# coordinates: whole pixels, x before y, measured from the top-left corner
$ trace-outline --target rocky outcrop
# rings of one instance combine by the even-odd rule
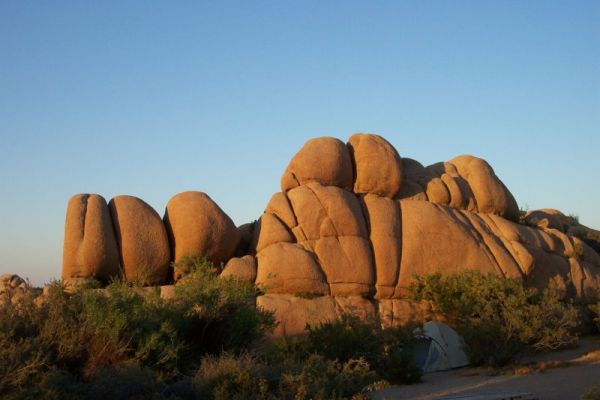
[[[4,274],[0,276],[0,304],[3,302],[7,302],[11,304],[15,304],[31,289],[27,282],[17,275],[13,274]]]
[[[554,229],[558,230],[570,236],[577,237],[583,241],[597,252],[600,252],[600,231],[592,229],[579,223],[578,217],[565,215],[558,210],[550,209],[537,210],[529,211],[522,216],[523,222],[531,226],[535,226],[543,230]]]
[[[400,157],[390,144],[376,135],[358,134],[351,137],[348,146],[354,171],[352,189],[332,176],[343,176],[340,170],[345,164],[337,152],[318,152],[313,149],[314,158],[305,157],[306,148],[324,142],[326,138],[314,139],[295,156],[281,182],[288,182],[289,171],[308,171],[316,167],[321,178],[297,179],[272,197],[254,232],[254,249],[257,255],[257,284],[263,284],[267,275],[273,277],[275,284],[263,286],[264,295],[258,297],[257,304],[273,311],[281,322],[278,334],[293,334],[302,331],[305,324],[339,316],[341,303],[354,299],[349,310],[362,315],[376,314],[386,324],[393,325],[420,318],[432,318],[431,309],[424,305],[413,304],[406,300],[407,288],[414,276],[436,272],[449,273],[473,270],[521,279],[531,286],[541,288],[554,287],[567,296],[591,300],[600,286],[600,257],[593,249],[566,229],[531,227],[520,224],[516,200],[485,161],[472,156],[461,156],[449,161],[425,167],[416,161]],[[281,249],[304,249],[302,262],[295,261]]]
[[[416,304],[406,300],[407,288],[415,275],[475,270],[523,280],[528,285],[539,288],[554,287],[565,296],[587,301],[594,299],[600,288],[600,257],[597,252],[600,234],[553,210],[530,212],[521,219],[514,197],[485,160],[465,155],[426,167],[412,159],[401,157],[391,144],[377,135],[355,134],[346,143],[327,137],[310,139],[291,160],[281,179],[281,191],[271,197],[261,217],[255,222],[236,228],[231,220],[207,195],[199,192],[183,192],[169,201],[163,222],[149,206],[137,198],[121,195],[110,202],[110,213],[117,237],[118,253],[127,278],[149,273],[151,284],[173,283],[173,277],[167,281],[168,262],[172,258],[178,260],[185,255],[201,255],[216,263],[226,264],[221,276],[255,283],[261,293],[257,298],[257,305],[273,311],[280,322],[276,334],[291,335],[302,332],[307,324],[334,318],[347,311],[366,318],[377,317],[386,325],[395,325],[414,320],[436,318],[429,304]],[[95,251],[102,249],[110,234],[106,221],[106,206],[90,211],[81,205],[82,200],[74,200],[67,217],[68,233],[65,238],[65,265],[89,265],[77,260],[79,248],[96,243],[95,237],[103,237]],[[74,273],[68,268],[64,276],[99,276],[101,262],[95,260],[90,272]],[[84,235],[90,228],[86,220],[104,220],[103,228]],[[175,289],[163,285],[166,298]]]
[[[122,195],[114,198],[110,201],[109,206],[114,228],[116,233],[122,267],[126,278],[130,280],[134,279],[139,280],[148,285],[162,285],[166,283],[169,270],[170,258],[169,244],[165,228],[160,217],[152,207],[137,197]]]
[[[72,197],[68,202],[65,229],[62,269],[62,280],[91,278],[105,281],[119,274],[119,255],[116,238],[114,233],[108,208],[105,199],[101,196],[94,194],[79,194]]]
[[[425,167],[415,160],[407,159],[402,160],[405,173],[406,183],[397,197],[402,199],[423,200],[438,204],[473,212],[499,215],[512,221],[518,222],[519,214],[517,203],[511,193],[495,174],[493,170],[486,161],[472,156],[464,155],[455,158],[448,162],[442,162]]]

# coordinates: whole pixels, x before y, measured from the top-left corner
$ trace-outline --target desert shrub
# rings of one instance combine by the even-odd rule
[[[124,398],[150,398],[147,394],[159,385],[169,384],[194,370],[205,354],[218,353],[225,350],[239,352],[249,347],[274,325],[272,314],[255,308],[253,286],[231,279],[220,279],[209,263],[196,259],[188,259],[193,268],[176,291],[174,299],[162,299],[157,290],[132,287],[130,282],[115,281],[102,290],[79,289],[68,295],[59,281],[51,284],[44,302],[35,302],[33,296],[24,296],[17,303],[0,302],[0,396],[55,398],[54,386],[63,387],[64,399],[72,388],[75,398],[81,398],[81,391],[99,384],[96,394],[105,388],[113,393],[110,397],[119,398],[108,378],[125,376],[129,380],[140,383],[129,385],[137,394],[123,394]]]
[[[246,354],[237,357],[231,354],[223,354],[219,356],[209,356],[204,359],[193,381],[199,397],[203,399],[224,400],[234,399],[245,400],[275,399],[286,400],[321,399],[348,399],[377,382],[377,376],[364,359],[352,359],[343,363],[336,360],[329,360],[322,356],[314,354],[302,360],[288,359],[273,363],[262,357]]]
[[[246,354],[236,355],[225,353],[219,356],[209,356],[204,358],[194,378],[194,384],[198,392],[202,398],[220,400],[268,399],[269,388],[265,376],[265,370],[264,366],[259,358]]]
[[[473,364],[503,365],[511,361],[527,348],[539,351],[554,350],[574,344],[577,340],[575,332],[578,324],[578,312],[572,304],[563,302],[557,292],[549,289],[542,292],[523,286],[519,281],[494,275],[488,275],[477,272],[464,272],[459,274],[447,275],[435,274],[416,278],[410,286],[412,300],[424,300],[431,301],[438,312],[444,315],[463,337],[468,345],[467,351]]]
[[[397,327],[383,329],[377,321],[362,320],[358,317],[350,314],[344,314],[337,320],[307,326],[307,336],[279,340],[276,344],[276,354],[281,358],[292,358],[298,360],[307,360],[312,355],[319,355],[330,361],[337,361],[343,364],[351,360],[363,359],[377,375],[381,379],[396,383],[410,383],[419,381],[422,373],[415,363],[413,356],[414,339],[412,327]]]
[[[580,400],[600,400],[600,385],[594,385],[588,390],[580,397]]]
[[[377,375],[370,367],[369,363],[362,359],[350,359],[344,362],[336,360],[330,360],[314,353],[302,363],[298,363],[281,375],[279,386],[279,397],[284,400],[306,400],[310,399],[321,400],[350,398],[367,386],[377,380]]]
[[[188,339],[199,346],[198,351],[212,353],[223,351],[241,352],[275,326],[274,314],[255,308],[255,289],[252,284],[231,278],[223,279],[218,277],[216,268],[209,262],[201,258],[183,258],[179,263],[186,264],[185,269],[192,271],[183,278],[182,284],[176,286],[176,296],[175,303],[185,311],[185,315],[193,317],[187,321],[193,324],[187,328],[194,334]]]

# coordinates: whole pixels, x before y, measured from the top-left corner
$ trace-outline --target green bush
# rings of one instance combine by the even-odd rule
[[[219,356],[209,356],[204,358],[193,380],[196,389],[202,398],[220,400],[268,399],[269,388],[265,376],[265,367],[259,358],[248,354],[244,354],[237,356],[226,353]]]
[[[351,398],[378,381],[376,374],[364,359],[353,359],[343,362],[329,360],[322,356],[313,354],[302,360],[288,358],[273,364],[264,358],[247,354],[236,356],[229,354],[222,355],[206,357],[193,380],[198,396],[203,399],[220,400],[249,400],[276,399],[285,400],[332,399],[344,399]]]
[[[205,354],[217,353],[226,350],[236,353],[248,348],[275,324],[272,314],[255,308],[253,285],[229,279],[220,279],[210,264],[200,259],[185,259],[191,266],[191,271],[176,289],[175,298],[167,300],[161,298],[158,290],[142,289],[121,281],[112,282],[103,290],[80,289],[71,294],[65,293],[63,285],[57,282],[50,285],[47,296],[42,303],[34,301],[33,295],[23,297],[14,305],[3,301],[0,306],[0,396],[53,398],[55,381],[63,382],[65,397],[69,387],[78,393],[86,388],[78,388],[79,384],[93,385],[110,375],[106,371],[114,371],[113,376],[142,371],[133,377],[149,377],[138,392],[141,398],[156,385],[179,379],[184,374],[192,373]],[[107,391],[117,391],[116,385],[105,384]]]
[[[244,354],[238,357],[228,354],[205,358],[194,379],[194,384],[201,398],[214,399],[326,399],[367,398],[367,391],[387,387],[389,381],[396,383],[406,383],[418,381],[422,373],[413,360],[413,337],[411,328],[382,329],[378,321],[364,321],[355,316],[345,314],[338,320],[307,327],[308,332],[306,336],[283,338],[262,349],[260,355]]]
[[[210,262],[196,258],[184,258],[179,263],[188,265],[184,268],[193,271],[183,278],[182,284],[176,286],[176,297],[175,302],[184,312],[187,322],[191,322],[193,326],[187,326],[191,334],[187,339],[198,346],[197,350],[203,353],[212,353],[224,351],[240,352],[246,349],[258,339],[262,337],[275,326],[275,320],[273,314],[256,308],[255,303],[256,290],[252,284],[231,278],[223,279],[218,277],[217,270]]]
[[[411,382],[419,379],[420,372],[412,360],[412,332],[410,328],[382,329],[377,321],[362,321],[356,317],[343,316],[340,320],[309,327],[305,337],[282,341],[268,350],[269,344],[257,341],[274,325],[273,315],[255,308],[255,287],[233,279],[221,279],[212,265],[199,258],[184,258],[180,270],[189,271],[176,286],[173,299],[162,299],[157,288],[142,288],[131,282],[116,281],[99,290],[95,285],[79,287],[67,294],[60,282],[53,282],[42,302],[30,293],[12,305],[5,301],[0,304],[0,398],[13,400],[34,398],[59,399],[326,399],[366,398],[366,391],[385,386],[388,382]],[[255,354],[255,343],[261,343],[263,352]]]
[[[415,363],[413,356],[414,339],[412,327],[399,327],[383,329],[377,321],[364,321],[356,316],[349,314],[343,314],[338,320],[327,322],[312,326],[307,326],[308,336],[289,339],[281,339],[276,345],[279,358],[293,358],[297,360],[306,360],[313,354],[319,355],[330,361],[337,361],[343,364],[351,360],[363,359],[377,375],[381,379],[396,383],[411,383],[420,381],[422,373]]]
[[[418,301],[423,300],[431,301],[438,312],[444,315],[463,337],[468,345],[467,351],[473,364],[503,365],[511,361],[527,348],[539,351],[554,350],[574,344],[578,340],[575,333],[578,325],[578,312],[572,304],[561,301],[560,296],[553,290],[538,291],[524,286],[517,280],[474,272],[464,272],[459,274],[447,275],[435,274],[430,276],[416,277],[410,287],[411,298]]]

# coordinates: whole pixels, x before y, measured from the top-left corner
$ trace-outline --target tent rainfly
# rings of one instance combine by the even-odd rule
[[[434,321],[429,321],[423,325],[423,330],[417,339],[417,343],[415,347],[415,359],[418,366],[425,372],[430,372],[447,370],[464,366],[469,364],[468,358],[464,351],[464,342],[457,332],[447,325],[443,323]]]

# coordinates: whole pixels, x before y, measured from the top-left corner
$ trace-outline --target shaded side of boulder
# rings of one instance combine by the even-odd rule
[[[122,195],[114,198],[110,201],[109,208],[116,234],[120,252],[121,264],[127,280],[140,280],[146,285],[162,285],[166,283],[171,258],[167,233],[160,217],[154,209],[142,200],[133,196]]]
[[[335,321],[338,317],[335,300],[330,296],[304,297],[295,296],[291,294],[267,294],[257,297],[256,306],[262,309],[273,312],[278,323],[273,332],[273,336],[278,337],[300,335],[306,333],[306,328],[307,324],[315,325],[331,321]]]
[[[170,241],[175,262],[186,256],[203,256],[216,265],[227,262],[234,254],[240,240],[240,233],[229,216],[205,193],[192,191],[188,191],[173,196],[168,202],[164,218],[164,222]]]
[[[590,228],[579,223],[578,218],[563,213],[554,209],[542,209],[529,211],[521,219],[528,225],[536,226],[542,229],[556,229],[571,236],[581,239],[597,253],[600,253],[600,231]]]
[[[83,278],[87,279],[91,278],[106,281],[120,274],[118,248],[108,207],[104,198],[96,194],[79,194],[70,198],[67,208],[62,265],[62,280]]]
[[[253,221],[253,222],[240,225],[237,228],[240,238],[239,242],[234,254],[237,257],[241,257],[250,254],[254,254],[256,250],[251,247],[255,230],[257,225],[257,221]]]

